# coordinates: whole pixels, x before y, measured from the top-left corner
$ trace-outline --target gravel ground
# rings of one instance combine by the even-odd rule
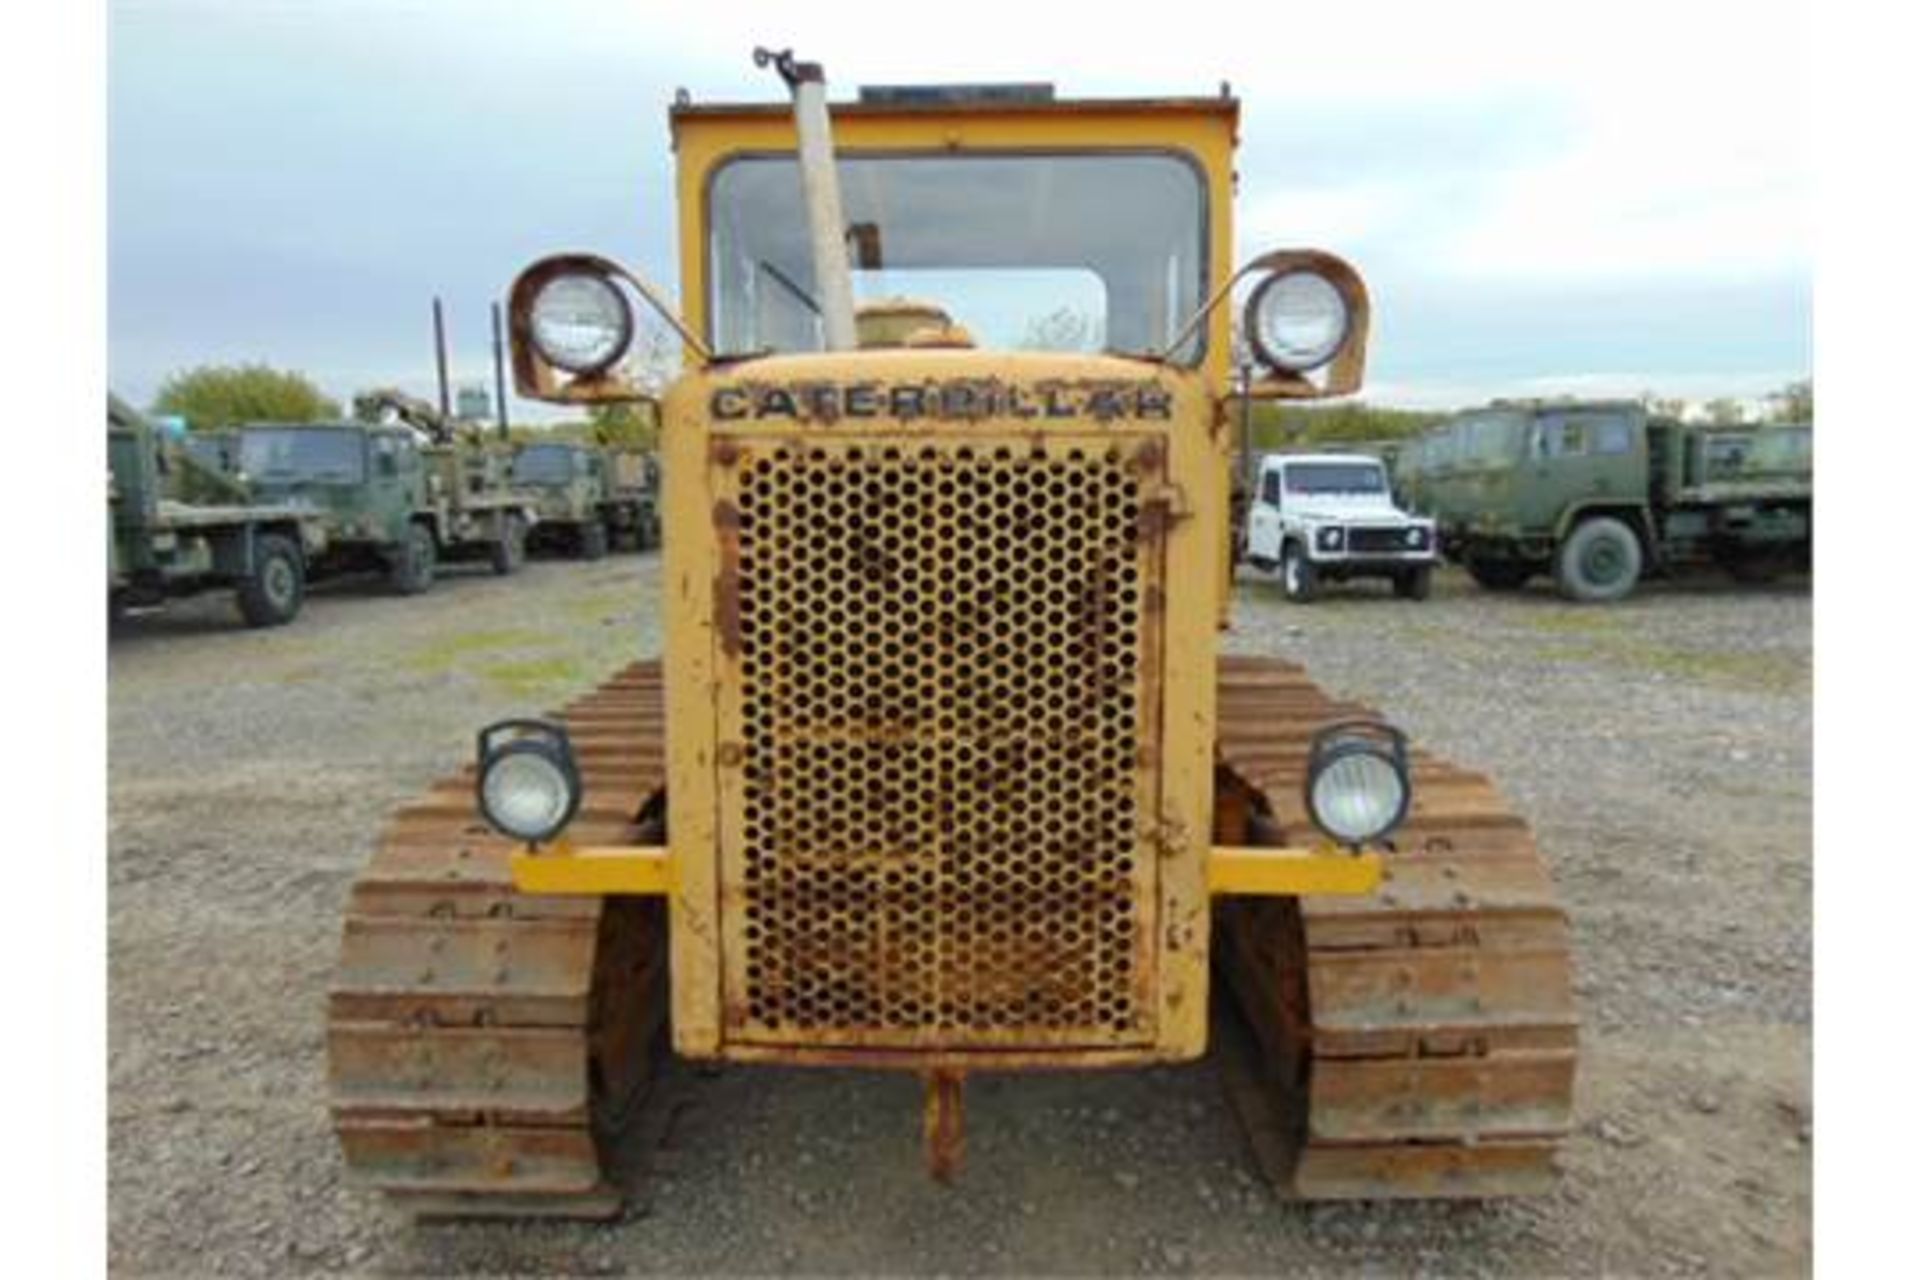
[[[1584,1033],[1578,1124],[1559,1191],[1541,1200],[1487,1205],[1277,1205],[1260,1185],[1210,1063],[1136,1073],[978,1079],[969,1089],[969,1165],[958,1186],[941,1189],[920,1176],[918,1083],[886,1074],[669,1067],[629,1152],[643,1188],[619,1225],[412,1225],[345,1179],[325,1116],[322,1018],[342,902],[384,813],[467,755],[480,722],[562,702],[632,656],[658,651],[656,558],[534,564],[509,584],[475,571],[450,575],[424,600],[395,600],[371,583],[324,587],[290,629],[247,633],[216,598],[130,621],[110,641],[110,1260],[120,1274],[579,1272],[1464,1273],[1801,1274],[1811,1262],[1811,598],[1803,582],[1759,593],[1706,582],[1659,586],[1613,609],[1572,609],[1540,590],[1502,598],[1447,573],[1419,606],[1355,585],[1309,607],[1287,606],[1270,580],[1243,576],[1232,648],[1300,657],[1328,688],[1378,705],[1439,753],[1490,772],[1535,825],[1574,919]]]

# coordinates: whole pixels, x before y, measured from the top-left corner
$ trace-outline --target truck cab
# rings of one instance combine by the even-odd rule
[[[1261,462],[1246,521],[1245,558],[1257,568],[1280,572],[1286,597],[1299,602],[1314,599],[1322,583],[1365,577],[1387,578],[1402,598],[1423,599],[1429,592],[1431,570],[1438,556],[1434,521],[1410,515],[1395,505],[1385,464],[1377,457],[1355,453],[1269,454]]]

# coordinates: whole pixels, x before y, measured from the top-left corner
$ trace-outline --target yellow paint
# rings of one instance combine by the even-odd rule
[[[1331,848],[1214,847],[1208,860],[1208,884],[1213,895],[1221,896],[1365,895],[1376,891],[1384,873],[1378,852],[1351,853]]]
[[[809,1047],[729,1042],[723,1018],[725,963],[744,913],[722,901],[722,883],[738,884],[744,748],[738,661],[726,642],[723,536],[742,461],[757,451],[811,437],[864,442],[1020,442],[1047,449],[1099,444],[1153,457],[1144,502],[1166,518],[1146,601],[1147,721],[1139,730],[1137,859],[1147,891],[1139,907],[1147,964],[1135,977],[1144,1039],[1121,1049],[1061,1049],[1061,1058],[1119,1062],[1197,1057],[1206,1045],[1211,901],[1215,893],[1364,893],[1379,881],[1378,857],[1212,847],[1217,633],[1227,611],[1228,464],[1232,439],[1223,410],[1229,374],[1231,308],[1221,305],[1206,318],[1204,361],[1193,369],[1110,356],[916,347],[769,356],[714,365],[690,350],[685,372],[660,398],[667,773],[672,816],[668,848],[528,852],[513,857],[514,883],[529,892],[666,894],[670,905],[674,1042],[682,1054],[776,1060]],[[1207,190],[1208,292],[1232,276],[1233,154],[1239,107],[1226,98],[1152,102],[975,105],[943,108],[836,106],[836,148],[843,154],[1160,151],[1182,154],[1199,169]],[[1032,399],[1046,382],[1152,383],[1170,399],[1168,416],[1048,418],[1007,413],[966,420],[783,416],[716,419],[711,407],[716,389],[942,382],[994,380]],[[707,191],[715,167],[740,154],[794,151],[792,116],[781,107],[695,107],[674,111],[682,313],[694,334],[707,333]]]
[[[832,121],[836,154],[966,153],[1169,151],[1187,156],[1204,174],[1208,200],[1208,291],[1230,278],[1235,264],[1232,236],[1233,152],[1237,137],[1239,102],[1230,98],[977,104],[941,109],[833,104]],[[673,112],[672,130],[678,165],[681,313],[696,333],[707,334],[707,224],[705,198],[712,171],[737,154],[796,152],[796,134],[790,107],[772,105],[697,107]],[[1209,387],[1224,392],[1230,370],[1231,308],[1220,307],[1209,317],[1203,372]]]
[[[514,885],[520,892],[532,894],[666,896],[673,891],[673,869],[667,848],[646,846],[576,847],[560,842],[541,850],[524,849],[513,853],[510,864]]]

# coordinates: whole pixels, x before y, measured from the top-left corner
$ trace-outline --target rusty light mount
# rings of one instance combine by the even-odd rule
[[[630,329],[625,347],[597,371],[571,373],[546,358],[533,338],[532,307],[542,290],[555,280],[569,275],[588,277],[637,296],[674,330],[684,345],[703,364],[712,362],[712,351],[681,318],[662,292],[638,275],[605,256],[582,252],[567,252],[544,257],[522,271],[510,288],[508,314],[515,387],[523,395],[555,403],[603,403],[651,400],[647,391],[633,383],[621,372],[621,361],[631,348],[634,331]]]

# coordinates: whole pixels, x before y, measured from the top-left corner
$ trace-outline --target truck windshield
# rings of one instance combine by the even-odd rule
[[[521,450],[513,462],[513,481],[525,484],[564,484],[572,479],[574,451],[564,446],[536,445]]]
[[[1748,470],[1772,472],[1809,470],[1811,465],[1812,445],[1810,428],[1765,429],[1756,434],[1747,457]]]
[[[340,429],[289,427],[247,427],[242,431],[239,452],[240,469],[250,479],[268,481],[317,481],[347,483],[363,483],[366,472],[364,438],[360,432]]]
[[[1285,470],[1285,485],[1287,492],[1305,494],[1348,493],[1372,494],[1385,493],[1386,487],[1383,468],[1377,464],[1365,462],[1343,463],[1290,463]]]
[[[906,296],[939,305],[983,347],[1140,352],[1162,349],[1197,308],[1206,290],[1206,193],[1199,169],[1175,155],[1149,153],[1037,154],[842,156],[838,166],[855,275],[855,301]],[[708,195],[711,334],[721,352],[820,350],[823,341],[798,166],[791,156],[747,156],[728,161],[715,172]],[[1197,333],[1173,356],[1190,365],[1201,357],[1202,337]]]

